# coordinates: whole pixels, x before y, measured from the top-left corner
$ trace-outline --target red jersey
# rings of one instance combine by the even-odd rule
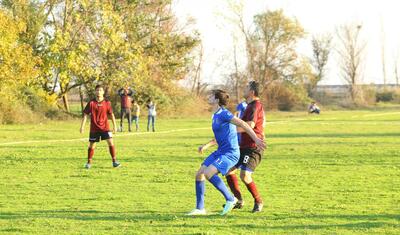
[[[262,105],[260,101],[259,100],[255,100],[248,104],[248,105],[241,119],[246,122],[250,122],[251,121],[255,123],[255,125],[253,129],[259,139],[264,139],[264,110]],[[256,146],[255,142],[252,139],[246,132],[242,133],[241,132],[241,137],[240,148],[255,148]]]
[[[91,116],[91,120],[90,131],[91,133],[96,132],[109,132],[110,130],[108,120],[108,115],[110,115],[113,113],[110,101],[104,100],[100,102],[95,101],[97,100],[91,100],[86,106],[83,112],[86,114]]]

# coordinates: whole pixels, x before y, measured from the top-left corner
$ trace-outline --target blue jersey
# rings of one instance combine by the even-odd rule
[[[246,102],[242,102],[238,104],[236,108],[236,110],[238,113],[238,117],[241,118],[242,118],[243,114],[247,107],[247,103]]]
[[[224,108],[220,108],[213,116],[212,121],[212,128],[216,141],[218,144],[218,152],[222,153],[231,152],[239,152],[239,147],[237,139],[237,131],[236,126],[230,123],[234,116],[231,112]]]

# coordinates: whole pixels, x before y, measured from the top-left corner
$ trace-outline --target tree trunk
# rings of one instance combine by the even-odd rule
[[[83,112],[84,106],[83,99],[83,95],[82,90],[80,85],[79,88],[79,94],[80,98],[81,110],[82,114]]]
[[[65,109],[67,113],[70,113],[70,111],[68,99],[67,93],[65,93],[62,97],[63,102],[64,106]]]
[[[241,79],[240,75],[239,74],[239,70],[238,66],[237,57],[236,44],[234,47],[234,59],[235,73],[234,77],[235,81],[235,91],[236,95],[237,103],[240,103],[241,98],[240,100],[239,87],[239,79]]]

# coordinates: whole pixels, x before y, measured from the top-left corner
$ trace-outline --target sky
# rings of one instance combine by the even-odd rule
[[[395,66],[394,59],[400,53],[400,16],[399,12],[400,6],[400,1],[393,0],[276,0],[244,0],[244,18],[247,26],[252,27],[253,16],[267,10],[282,9],[287,16],[298,19],[308,35],[298,43],[297,49],[300,54],[308,57],[312,57],[311,39],[313,35],[328,33],[335,35],[336,28],[341,25],[352,23],[362,25],[361,36],[366,43],[365,58],[363,65],[363,84],[383,84],[382,45],[384,45],[384,56],[386,64],[387,83],[395,83],[394,70]],[[173,8],[179,22],[184,23],[189,18],[193,18],[196,22],[190,27],[199,31],[204,49],[204,65],[202,71],[202,81],[211,84],[221,84],[232,70],[234,37],[238,38],[238,45],[242,45],[238,50],[238,55],[241,69],[245,69],[246,61],[246,55],[243,46],[243,38],[233,25],[227,21],[223,15],[229,15],[228,0],[175,0]],[[327,68],[328,70],[326,77],[320,84],[332,85],[345,83],[340,74],[339,58],[336,52],[332,52]],[[334,48],[337,43],[334,41]]]

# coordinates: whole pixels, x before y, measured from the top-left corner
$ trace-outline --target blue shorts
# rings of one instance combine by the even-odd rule
[[[211,165],[215,166],[222,175],[226,175],[229,171],[230,169],[236,165],[238,161],[240,156],[240,152],[239,151],[235,152],[222,153],[218,151],[216,151],[211,154],[203,161],[202,165],[206,166],[207,168],[210,164]]]

